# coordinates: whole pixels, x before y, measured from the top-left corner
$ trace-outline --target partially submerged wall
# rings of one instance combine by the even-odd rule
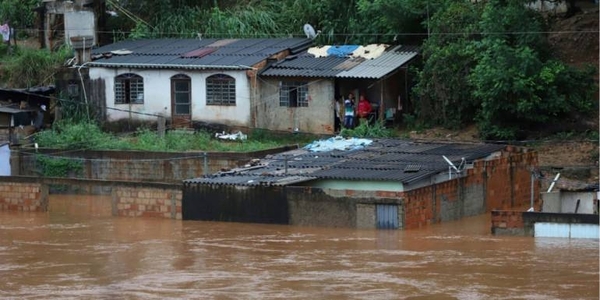
[[[260,158],[269,154],[283,152],[294,148],[297,146],[290,146],[260,151],[241,153],[215,152],[158,152],[136,151],[66,151],[56,149],[52,150],[26,151],[14,152],[14,164],[12,174],[19,176],[44,176],[43,166],[40,162],[40,156],[47,160],[60,160],[71,162],[72,166],[77,166],[76,170],[71,170],[66,177],[92,179],[124,181],[157,182],[178,182],[183,180],[217,172],[223,169],[228,169],[242,166],[254,158]]]
[[[49,195],[59,195],[63,192],[78,190],[85,194],[111,195],[108,197],[103,197],[104,201],[110,201],[113,216],[141,217],[150,217],[174,219],[182,219],[181,192],[181,184],[143,183],[137,183],[118,181],[111,181],[53,178],[43,178],[14,176],[2,177],[0,184],[0,210],[11,211],[32,211],[45,212],[52,203],[48,201]],[[61,188],[67,186],[72,188],[67,190]]]
[[[495,210],[491,212],[492,221],[491,228],[492,234],[499,235],[535,236],[552,237],[576,237],[587,238],[585,237],[597,238],[599,219],[599,215],[587,214],[559,213],[533,212],[501,210]]]
[[[510,147],[504,156],[491,160],[481,160],[474,162],[473,168],[467,170],[467,174],[462,177],[412,190],[403,193],[405,208],[405,228],[415,228],[444,221],[457,220],[464,217],[478,215],[496,209],[503,209],[528,206],[532,200],[530,167],[537,165],[537,152],[522,152],[518,149]],[[539,184],[534,182],[533,196],[535,204],[539,204]]]

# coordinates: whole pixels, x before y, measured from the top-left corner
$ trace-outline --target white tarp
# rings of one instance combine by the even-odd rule
[[[9,144],[3,144],[1,145],[0,146],[0,176],[11,176],[10,155],[10,151]]]
[[[338,136],[323,140],[315,141],[308,145],[304,147],[306,149],[310,151],[317,152],[322,152],[335,150],[339,150],[341,151],[358,149],[362,148],[371,144],[372,140],[368,139],[356,138],[349,138],[347,139],[340,136]]]

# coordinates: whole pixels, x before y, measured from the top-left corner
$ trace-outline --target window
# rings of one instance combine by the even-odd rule
[[[308,107],[308,86],[306,82],[281,82],[280,87],[280,106],[293,107]]]
[[[120,75],[115,78],[115,104],[144,104],[144,93],[143,78],[138,75],[130,73]]]
[[[210,76],[206,80],[206,90],[207,88],[206,103],[208,105],[217,105],[232,106],[236,105],[235,80],[233,77],[226,75],[220,74]]]
[[[191,111],[191,80],[189,76],[181,74],[171,77],[172,97],[174,108],[174,115],[190,115]]]

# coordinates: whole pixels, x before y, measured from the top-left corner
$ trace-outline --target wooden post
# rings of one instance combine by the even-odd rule
[[[166,126],[166,119],[165,117],[161,115],[162,116],[158,116],[157,121],[157,129],[159,138],[163,138],[165,136]]]

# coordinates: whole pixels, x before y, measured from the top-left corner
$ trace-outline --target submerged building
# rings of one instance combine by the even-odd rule
[[[537,166],[537,152],[506,145],[487,144],[431,143],[394,139],[358,140],[356,144],[338,137],[304,148],[268,156],[248,166],[184,181],[182,200],[182,219],[286,224],[308,226],[323,226],[365,228],[409,229],[480,214],[493,210],[527,206],[532,201],[538,202],[539,188],[530,175],[531,168]]]

